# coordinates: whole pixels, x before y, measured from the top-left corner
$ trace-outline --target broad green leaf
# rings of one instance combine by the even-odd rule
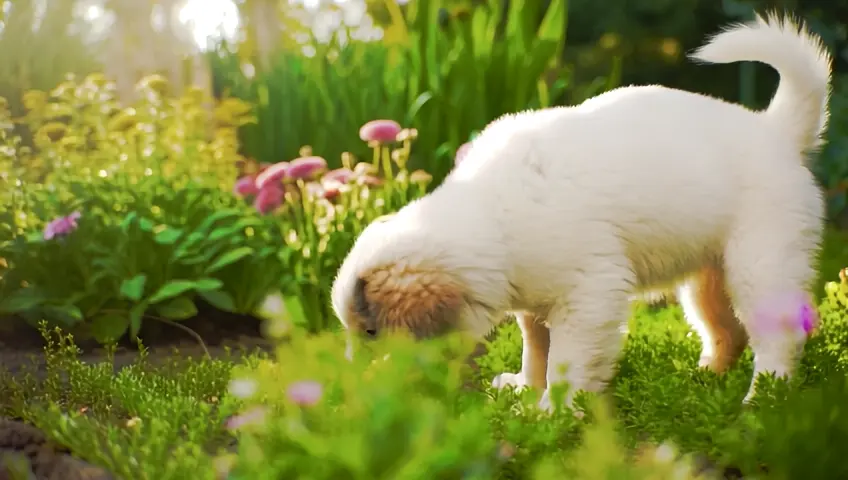
[[[23,312],[38,306],[47,300],[45,296],[39,289],[32,287],[19,289],[0,301],[0,312],[8,314]]]
[[[181,238],[184,232],[182,230],[170,227],[166,227],[166,228],[157,233],[154,238],[157,243],[165,245],[169,245],[173,244]]]
[[[150,218],[141,217],[138,222],[141,229],[141,230],[146,232],[150,232],[154,229],[155,225],[155,224]]]
[[[133,224],[138,216],[134,211],[127,214],[122,221],[120,226],[123,231],[127,232],[132,224]]]
[[[150,297],[146,300],[150,304],[156,304],[163,301],[177,296],[183,293],[196,288],[197,284],[195,281],[185,280],[172,280],[161,287]]]
[[[224,253],[220,256],[210,265],[206,268],[205,273],[212,273],[238,261],[243,258],[253,254],[255,252],[253,248],[244,246],[234,249]]]
[[[199,296],[212,306],[219,310],[227,312],[235,312],[236,309],[234,300],[228,293],[221,290],[209,290],[207,291],[200,291]]]
[[[105,344],[117,341],[125,334],[130,326],[130,314],[106,313],[97,316],[92,319],[90,327],[92,336],[101,344]]]
[[[202,278],[194,282],[196,291],[210,291],[219,289],[223,286],[223,282],[215,278]]]
[[[84,318],[80,309],[72,304],[66,304],[64,305],[45,305],[39,309],[44,317],[62,324],[67,327],[75,325],[82,322]]]
[[[120,288],[120,292],[122,296],[133,301],[139,301],[142,297],[147,278],[145,274],[139,274],[132,278],[123,280]]]
[[[148,302],[145,301],[138,304],[133,307],[130,311],[129,319],[130,323],[130,336],[132,340],[136,339],[141,327],[144,314],[148,306]]]
[[[192,317],[196,315],[198,311],[195,304],[190,298],[184,296],[180,296],[156,305],[155,308],[159,315],[169,320],[184,320]]]

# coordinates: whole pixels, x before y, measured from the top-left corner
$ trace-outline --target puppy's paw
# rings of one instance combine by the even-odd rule
[[[502,389],[508,386],[512,386],[516,391],[520,391],[528,387],[526,376],[520,372],[518,373],[503,373],[495,376],[492,382],[492,386],[497,389]]]
[[[549,389],[545,389],[537,405],[539,409],[547,414],[553,414],[554,410],[554,406],[551,399]],[[572,410],[573,416],[577,419],[583,419],[585,414],[582,411],[574,409],[574,398],[573,394],[568,394],[564,401],[564,406],[567,408]]]
[[[549,389],[545,389],[538,403],[538,408],[544,412],[548,414],[552,414],[554,410],[552,401],[551,401]]]

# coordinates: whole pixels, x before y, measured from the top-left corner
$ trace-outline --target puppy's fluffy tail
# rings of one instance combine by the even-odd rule
[[[778,72],[780,78],[778,88],[764,115],[786,135],[794,140],[800,151],[815,150],[823,144],[829,116],[828,105],[831,86],[831,56],[819,37],[809,31],[803,23],[790,16],[781,16],[776,12],[771,12],[765,17],[758,15],[755,20],[747,24],[733,24],[714,36],[690,56],[693,60],[710,63],[729,63],[741,61],[756,61],[768,64]]]

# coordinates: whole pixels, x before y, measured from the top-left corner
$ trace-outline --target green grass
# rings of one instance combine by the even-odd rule
[[[744,409],[741,403],[751,372],[751,352],[723,377],[696,368],[700,342],[684,323],[678,306],[656,311],[635,305],[629,339],[612,390],[605,396],[582,394],[576,400],[582,419],[567,410],[546,417],[533,408],[534,392],[493,391],[485,386],[495,373],[520,367],[520,334],[511,322],[502,326],[473,370],[465,360],[471,346],[456,338],[419,345],[401,337],[377,342],[360,351],[352,362],[344,360],[344,340],[338,335],[290,336],[271,357],[250,356],[242,361],[176,358],[157,367],[144,358],[115,376],[109,363],[86,365],[78,361],[72,339],[57,332],[42,331],[51,340],[46,350],[48,370],[45,381],[0,374],[0,414],[22,417],[89,462],[105,467],[125,479],[213,479],[223,463],[230,462],[230,479],[308,478],[312,479],[539,478],[622,479],[672,478],[670,472],[692,456],[707,457],[721,468],[734,467],[750,478],[848,478],[848,466],[840,454],[848,444],[848,383],[846,377],[848,330],[848,286],[831,283],[820,309],[824,324],[807,345],[800,373],[790,384],[763,377],[760,401]],[[287,388],[303,380],[322,387],[320,399],[313,405],[297,403]],[[225,420],[238,412],[251,412],[260,419],[229,431]],[[232,379],[255,388],[247,398],[227,391]],[[662,460],[673,450],[678,459]]]

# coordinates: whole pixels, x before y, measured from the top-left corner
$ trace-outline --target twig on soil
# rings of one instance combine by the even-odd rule
[[[200,335],[195,331],[188,327],[177,322],[153,315],[145,314],[142,317],[161,322],[167,325],[181,329],[193,337],[198,343],[204,352],[207,359],[212,359],[211,355],[205,343]],[[100,311],[103,313],[128,314],[130,313],[122,310],[109,310],[108,309]]]

